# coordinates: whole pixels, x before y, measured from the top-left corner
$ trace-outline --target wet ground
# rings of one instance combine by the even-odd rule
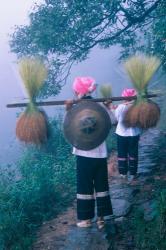
[[[139,175],[137,181],[129,182],[121,178],[120,177],[117,170],[117,162],[116,153],[112,155],[108,163],[110,191],[114,214],[115,215],[116,231],[112,230],[111,224],[107,223],[102,230],[97,229],[95,219],[91,228],[81,229],[76,227],[76,210],[75,203],[65,212],[55,219],[44,224],[38,234],[38,238],[34,246],[34,250],[44,250],[48,249],[53,250],[137,250],[134,244],[133,232],[130,229],[130,222],[132,219],[132,210],[139,206],[144,212],[144,218],[146,221],[153,219],[153,209],[154,205],[153,192],[155,188],[156,182],[164,182],[164,186],[166,183],[166,178],[162,175],[154,175],[153,169],[155,166],[155,160],[151,154],[153,148],[157,149],[156,141],[159,134],[157,130],[150,130],[142,136],[140,142]]]

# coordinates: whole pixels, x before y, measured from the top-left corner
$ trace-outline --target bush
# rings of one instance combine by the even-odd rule
[[[44,221],[56,216],[56,214],[60,211],[72,201],[74,197],[75,187],[75,178],[74,159],[71,154],[71,149],[64,139],[60,127],[60,123],[52,121],[50,129],[52,134],[51,138],[46,145],[41,148],[30,146],[26,149],[22,158],[18,163],[18,170],[16,175],[11,177],[10,173],[6,174],[1,174],[0,181],[0,250],[18,250],[29,249],[33,241],[36,230],[42,223]]]
[[[114,125],[111,129],[106,141],[107,145],[107,149],[109,154],[113,152],[112,151],[118,150],[117,149],[117,140],[115,132],[116,127]]]
[[[137,215],[134,221],[134,228],[135,234],[136,246],[138,250],[165,250],[166,248],[166,229],[165,224],[166,226],[166,190],[164,190],[158,195],[157,206],[156,215],[154,219],[154,220],[147,222],[144,221],[142,213],[137,214]]]

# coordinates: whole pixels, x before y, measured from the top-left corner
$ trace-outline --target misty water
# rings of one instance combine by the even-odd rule
[[[15,57],[9,53],[7,55],[4,50],[3,60],[0,60],[0,67],[1,71],[0,78],[0,91],[1,95],[0,102],[0,140],[0,166],[3,166],[7,164],[13,164],[21,157],[22,151],[27,146],[24,144],[19,142],[16,137],[15,134],[16,121],[18,116],[25,108],[7,108],[6,104],[10,103],[28,101],[26,92],[23,84],[18,72],[18,68],[15,62]],[[112,87],[113,96],[119,96],[124,87],[131,87],[130,81],[129,81],[121,63],[119,62],[120,48],[115,46],[105,50],[97,48],[93,49],[86,60],[76,65],[74,65],[68,78],[66,85],[62,89],[59,95],[54,97],[51,97],[50,100],[57,100],[72,99],[74,96],[71,86],[73,81],[76,76],[91,76],[95,78],[97,84],[109,83]],[[154,141],[147,138],[153,138],[156,132],[152,129],[143,136],[140,142],[141,148],[140,152],[141,158],[139,170],[144,171],[148,170],[149,166],[154,165],[149,156],[150,154],[148,150],[155,146]],[[53,117],[63,110],[63,106],[49,106],[44,108],[48,116]],[[99,85],[94,96],[100,98]]]
[[[3,60],[0,60],[0,67],[1,71],[0,78],[0,91],[1,95],[0,102],[0,106],[1,110],[0,115],[0,124],[1,122],[0,131],[0,164],[2,165],[10,163],[14,163],[20,157],[22,149],[26,146],[22,144],[16,139],[15,132],[16,120],[19,113],[25,109],[18,108],[6,108],[6,104],[11,103],[25,101],[25,98],[27,98],[23,85],[18,72],[18,68],[16,63],[14,63],[15,57],[9,53],[7,55],[4,50],[4,56],[2,53]],[[91,76],[95,78],[97,84],[109,83],[112,85],[113,95],[116,96],[120,94],[124,86],[131,86],[118,59],[119,58],[120,48],[115,46],[109,49],[105,50],[97,48],[93,49],[90,54],[86,61],[80,63],[76,65],[74,65],[69,76],[66,84],[61,91],[60,95],[50,98],[55,100],[64,99],[69,99],[73,98],[73,94],[71,86],[73,81],[76,76]],[[44,108],[49,116],[53,116],[57,114],[63,107],[52,107],[48,106],[50,107]],[[99,96],[99,91],[96,91],[95,97]]]

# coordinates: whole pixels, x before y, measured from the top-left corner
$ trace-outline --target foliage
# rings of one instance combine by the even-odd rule
[[[156,10],[156,16],[160,17],[156,19],[155,20],[151,28],[152,32],[151,37],[150,41],[151,41],[152,52],[159,56],[161,59],[163,67],[166,71],[166,25],[165,27],[166,19],[166,2],[164,1],[163,0],[162,4],[159,9]]]
[[[161,116],[159,126],[160,130],[164,133],[166,133],[166,100],[165,96],[166,92],[166,85],[162,84],[165,82],[165,75],[161,80],[161,87],[160,85],[162,95],[161,95],[160,99],[161,111]],[[164,135],[163,136],[164,138]],[[164,139],[165,141],[165,138]]]
[[[134,221],[134,226],[136,245],[137,249],[142,250],[156,250],[160,249],[161,250],[165,250],[166,248],[166,226],[165,228],[166,220],[166,190],[162,190],[158,196],[156,215],[154,219],[154,220],[147,222],[144,221],[143,216],[141,212],[138,212]]]
[[[15,250],[30,249],[30,247],[34,238],[36,230],[42,222],[56,216],[59,211],[64,210],[68,203],[72,201],[75,186],[74,181],[75,177],[74,160],[70,152],[70,148],[66,143],[60,130],[58,122],[53,121],[50,129],[52,134],[52,138],[45,147],[39,148],[30,146],[25,152],[18,164],[18,169],[17,174],[14,179],[10,174],[2,173],[0,177],[0,204],[1,202],[0,211],[0,242],[1,250]]]
[[[121,57],[127,57],[134,54],[139,51],[143,53],[147,53],[151,55],[154,55],[159,57],[164,70],[166,70],[166,25],[165,27],[166,19],[166,1],[162,0],[154,12],[154,17],[153,22],[149,22],[148,20],[144,23],[144,27],[137,28],[137,32],[131,34],[131,39],[132,43],[126,42],[122,43],[123,49]]]
[[[23,26],[17,26],[11,38],[10,44],[11,50],[17,54],[20,57],[28,55],[37,55],[44,59],[47,62],[49,70],[49,75],[47,85],[43,91],[44,95],[53,95],[57,94],[67,77],[73,64],[86,59],[91,49],[97,45],[106,48],[116,44],[122,44],[127,47],[134,43],[134,37],[131,36],[138,28],[143,26],[147,21],[151,22],[154,18],[153,14],[163,0],[111,0],[104,0],[106,1],[98,0],[89,1],[81,0],[45,0],[43,4],[39,5],[36,5],[30,15],[30,24]]]
[[[155,174],[159,175],[162,178],[154,181],[155,184],[153,189],[153,193],[151,194],[154,199],[153,206],[152,210],[149,211],[154,219],[150,221],[145,221],[143,213],[146,213],[146,211],[143,212],[140,206],[134,213],[134,217],[132,221],[132,224],[134,235],[136,245],[136,249],[141,250],[166,250],[166,226],[165,228],[166,222],[166,197],[165,180],[164,175],[165,177],[165,165],[166,145],[166,141],[164,136],[161,133],[160,136],[157,140],[157,144],[152,153],[154,160],[156,164],[155,170]]]
[[[114,151],[117,150],[117,143],[115,131],[115,126],[113,125],[107,138],[106,141],[108,153],[111,154],[113,150]]]

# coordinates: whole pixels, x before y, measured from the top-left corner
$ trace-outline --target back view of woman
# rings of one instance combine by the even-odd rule
[[[121,104],[115,109],[114,113],[118,123],[116,129],[115,133],[117,134],[117,141],[118,159],[118,163],[119,173],[120,173],[122,177],[126,177],[128,172],[129,172],[130,176],[130,180],[132,180],[137,177],[136,176],[138,168],[138,145],[141,132],[141,129],[137,127],[125,127],[123,121],[125,113],[132,104],[132,101],[123,101],[125,102]],[[137,92],[133,89],[124,89],[121,96],[125,97],[136,96]]]

